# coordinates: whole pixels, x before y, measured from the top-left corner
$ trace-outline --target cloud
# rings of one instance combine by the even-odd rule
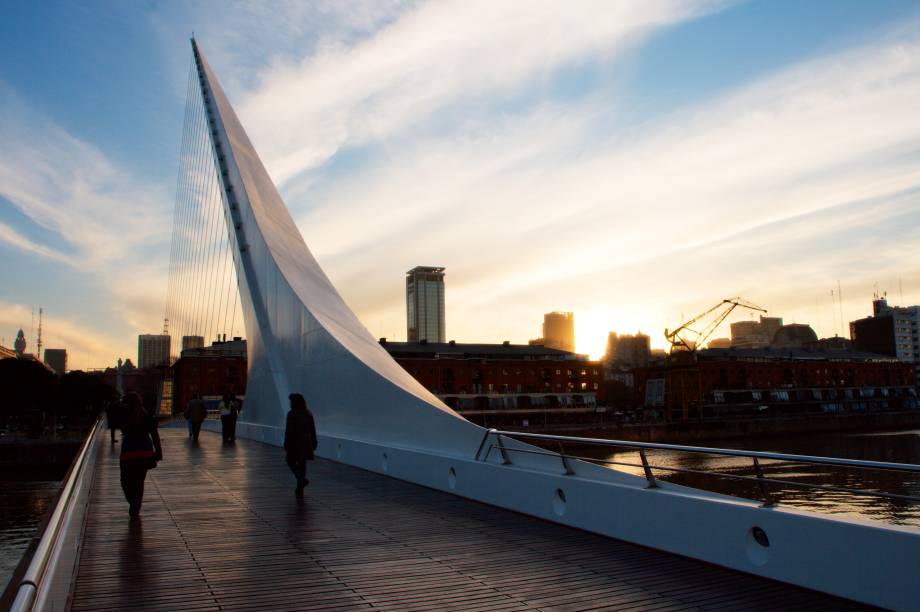
[[[122,343],[122,339],[106,333],[94,325],[85,325],[66,317],[47,316],[43,318],[44,348],[66,348],[68,353],[68,369],[77,369],[114,364],[112,347]],[[27,336],[27,352],[34,353],[37,349],[35,345],[36,338],[29,338],[30,331],[28,327],[23,327],[24,323],[32,320],[32,310],[22,305],[0,300],[0,328],[11,330],[13,334],[22,327]],[[12,345],[13,337],[7,339],[8,345]],[[133,358],[134,352],[125,354]]]
[[[136,249],[162,240],[170,225],[164,203],[172,199],[163,188],[146,183],[117,166],[95,147],[72,136],[49,119],[30,109],[11,88],[0,83],[0,109],[5,119],[0,125],[0,137],[6,145],[0,151],[0,193],[35,224],[58,235],[65,247],[72,250],[71,262],[82,267],[95,268],[113,261],[131,257]]]
[[[8,225],[0,223],[0,241],[21,250],[39,255],[58,262],[65,263],[69,260],[66,255],[44,245],[39,244],[31,240]]]
[[[362,318],[386,335],[402,336],[403,305],[400,273],[415,264],[447,265],[450,336],[474,340],[500,337],[521,340],[538,333],[539,313],[552,309],[595,309],[626,300],[654,299],[671,304],[658,312],[657,326],[738,291],[738,285],[791,306],[797,287],[835,282],[828,269],[864,292],[869,276],[919,266],[911,250],[884,249],[871,271],[855,264],[868,256],[858,239],[832,245],[821,238],[829,230],[852,237],[855,227],[877,232],[882,220],[873,214],[825,215],[819,225],[794,220],[852,203],[902,198],[915,202],[920,179],[920,116],[914,108],[920,96],[920,46],[914,32],[796,64],[721,96],[634,127],[615,123],[616,95],[604,89],[573,102],[539,98],[529,107],[483,117],[478,108],[439,131],[410,128],[416,114],[410,99],[403,120],[387,119],[387,145],[369,141],[354,148],[364,154],[363,162],[326,177],[329,166],[293,178],[284,185],[288,203],[311,202],[297,218],[309,245]],[[812,251],[799,249],[794,257],[782,250],[783,241],[758,238],[763,228],[786,221]],[[707,263],[709,269],[693,269],[688,254],[737,235],[746,235],[746,244],[735,244]],[[739,271],[732,264],[744,250],[756,244],[767,267]],[[482,82],[464,85],[479,96],[501,96],[507,85],[484,76]],[[812,275],[780,296],[772,287],[783,285],[782,268]],[[287,175],[287,155],[267,156]],[[619,278],[627,278],[648,292],[640,298]],[[346,156],[336,136],[328,150]],[[303,134],[293,116],[292,141]],[[498,322],[497,311],[510,312],[508,324]],[[338,55],[346,74],[352,58]],[[826,312],[816,324],[832,329]],[[258,106],[245,106],[251,117],[259,118]],[[646,272],[643,279],[627,272],[632,267]],[[839,262],[851,262],[850,280]],[[668,265],[649,270],[649,259]],[[425,112],[436,113],[441,106],[428,103]],[[610,314],[609,328],[618,327],[616,315]],[[573,286],[572,277],[593,279]],[[360,143],[360,137],[348,134],[348,143]],[[314,163],[304,158],[296,167]]]
[[[30,108],[12,88],[0,82],[0,138],[5,144],[0,150],[0,195],[20,213],[23,219],[16,228],[0,223],[0,241],[58,264],[66,264],[76,275],[85,275],[105,289],[98,297],[100,311],[115,315],[115,319],[96,322],[103,329],[119,328],[127,336],[114,345],[104,363],[111,363],[115,355],[133,351],[131,336],[138,330],[156,330],[162,319],[165,293],[168,244],[173,199],[167,188],[153,184],[128,172],[94,146],[74,137],[47,117]],[[100,355],[99,346],[80,339],[87,355]],[[56,310],[65,310],[62,303]]]
[[[628,46],[648,32],[699,15],[717,5],[711,2],[582,2],[562,9],[554,2],[529,2],[524,10],[521,5],[483,0],[424,3],[355,45],[331,40],[303,59],[278,61],[260,74],[258,87],[243,96],[238,109],[274,178],[281,183],[303,171],[319,166],[343,147],[387,140],[403,130],[415,130],[440,111],[481,105],[496,97],[512,96],[532,82],[547,79],[563,65],[605,58]]]

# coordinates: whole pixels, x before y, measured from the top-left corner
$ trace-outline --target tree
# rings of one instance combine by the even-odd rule
[[[57,414],[68,418],[72,423],[85,425],[91,423],[96,416],[103,411],[108,403],[119,399],[116,390],[97,377],[81,371],[71,371],[61,377],[58,393]]]
[[[41,419],[42,414],[53,409],[58,383],[57,376],[43,365],[31,359],[8,358],[0,360],[0,412],[0,426],[6,426],[11,420],[27,422],[37,417]]]

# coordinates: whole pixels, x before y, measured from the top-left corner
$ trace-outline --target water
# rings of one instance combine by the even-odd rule
[[[750,440],[713,441],[703,446],[904,463],[920,464],[920,430],[879,433],[821,434]],[[846,516],[879,520],[895,524],[920,527],[920,504],[894,500],[852,495],[848,493],[802,489],[791,486],[771,485],[770,489],[779,499],[781,505]],[[920,497],[920,474],[886,471],[840,468],[763,460],[764,476],[797,482],[839,486]],[[651,464],[657,466],[718,472],[724,474],[755,476],[751,459],[658,451],[650,451],[647,455]],[[675,483],[757,500],[763,499],[757,484],[692,473],[679,473],[656,470],[655,477]],[[586,446],[576,449],[566,449],[569,453],[631,464],[642,465],[637,451],[610,453],[610,449],[596,446]],[[612,467],[638,475],[644,475],[641,467],[616,465]]]
[[[60,481],[5,481],[0,481],[0,594],[5,589],[11,575],[36,532],[45,514],[50,508],[55,496],[61,485]]]

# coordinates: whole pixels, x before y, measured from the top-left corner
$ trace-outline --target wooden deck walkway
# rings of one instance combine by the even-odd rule
[[[203,432],[200,447],[191,447],[183,429],[162,429],[166,461],[149,473],[141,522],[130,523],[119,483],[118,447],[102,446],[74,595],[72,610],[332,610],[343,609],[432,610],[797,609],[855,609],[849,602],[538,520],[328,461],[310,463],[311,484],[302,503],[293,498],[294,482],[278,448],[246,440],[224,447],[216,434]]]

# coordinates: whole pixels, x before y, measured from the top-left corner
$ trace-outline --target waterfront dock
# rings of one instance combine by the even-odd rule
[[[149,473],[141,522],[131,524],[119,483],[118,447],[100,443],[71,610],[243,610],[296,609],[479,610],[856,609],[855,603],[547,522],[330,461],[318,460],[309,465],[311,483],[301,503],[293,497],[294,484],[279,448],[244,439],[223,447],[218,434],[203,432],[199,448],[190,445],[184,428],[161,429],[166,460]]]

